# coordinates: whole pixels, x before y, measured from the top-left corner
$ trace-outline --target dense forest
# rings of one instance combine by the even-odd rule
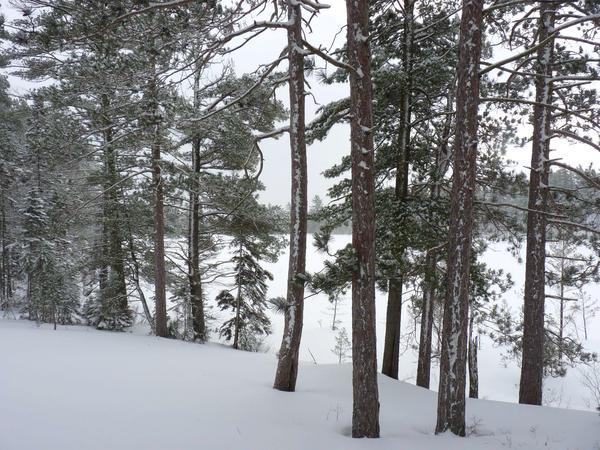
[[[211,339],[229,343],[236,349],[257,351],[275,312],[285,324],[274,380],[274,389],[294,392],[298,378],[304,299],[322,293],[336,306],[341,293],[352,292],[352,334],[339,333],[335,351],[341,363],[352,352],[353,390],[352,437],[380,437],[377,371],[397,380],[403,313],[413,315],[418,355],[416,385],[438,389],[437,431],[465,435],[465,397],[478,397],[478,344],[484,334],[520,362],[519,403],[542,405],[544,378],[562,376],[571,366],[594,363],[596,355],[572,328],[573,315],[589,320],[595,304],[582,293],[585,285],[600,281],[600,175],[593,165],[584,167],[554,156],[553,151],[600,152],[600,3],[592,0],[346,0],[347,19],[334,44],[314,41],[311,24],[330,6],[317,0],[10,0],[11,19],[2,19],[0,101],[0,309],[3,316],[59,325],[78,324],[117,332],[143,322],[155,336],[203,343]],[[287,136],[292,188],[287,207],[263,203],[264,141]],[[336,126],[350,130],[344,158],[323,173],[333,187],[311,200],[308,195],[307,147],[326,140]],[[490,244],[500,242],[516,254],[524,248],[525,280],[521,314],[513,314],[502,301],[502,294],[514,284],[509,273],[490,268],[482,256]],[[255,71],[238,74],[233,55],[252,51],[253,42],[267,32],[279,37],[281,50],[275,60],[256,61]],[[315,85],[346,85],[348,96],[321,106],[313,118],[305,110]],[[289,247],[287,292],[268,294],[271,274],[264,264],[276,262]],[[387,293],[383,359],[378,366],[375,330],[375,292]],[[509,162],[506,150],[518,147],[532,156],[526,171]],[[308,272],[305,258],[312,242],[324,260],[322,271]],[[334,250],[330,238],[337,233],[352,233],[351,244]],[[16,94],[8,80],[19,80],[32,88]],[[439,386],[430,386],[432,365],[439,364]],[[230,283],[214,297],[206,295],[225,280]],[[217,309],[229,318],[217,324],[213,315]],[[559,315],[548,313],[548,304],[559,305]]]

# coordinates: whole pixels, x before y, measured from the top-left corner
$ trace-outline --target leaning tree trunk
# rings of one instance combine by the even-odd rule
[[[402,208],[402,204],[406,201],[408,190],[410,127],[410,120],[412,56],[414,21],[414,0],[404,0],[404,8],[405,12],[404,21],[402,69],[404,73],[404,78],[400,88],[400,120],[398,136],[398,149],[395,186],[395,197],[398,208]],[[388,300],[386,316],[386,326],[382,367],[382,373],[398,380],[399,350],[400,345],[403,278],[400,267],[396,276],[389,279],[388,284]],[[396,262],[400,266],[404,251],[404,245],[401,243],[401,248],[397,249]]]
[[[155,324],[154,319],[151,314],[149,306],[147,302],[146,297],[141,285],[140,278],[140,265],[136,255],[134,239],[131,223],[131,216],[125,211],[125,222],[127,226],[128,238],[128,245],[130,261],[131,274],[131,278],[133,282],[144,311],[144,314],[148,323],[151,328],[152,333],[156,334],[155,329]]]
[[[353,68],[350,72],[352,189],[352,244],[356,260],[356,268],[352,276],[352,334],[353,356],[353,407],[352,436],[356,438],[369,437],[374,438],[379,437],[379,405],[377,380],[375,294],[375,263],[374,240],[375,236],[374,185],[374,148],[372,132],[372,91],[370,67],[369,22],[369,0],[346,0],[348,63]]]
[[[204,341],[206,337],[202,284],[200,269],[200,259],[199,255],[200,247],[199,243],[200,237],[200,198],[199,194],[200,186],[200,171],[201,167],[200,154],[201,147],[200,137],[196,136],[192,142],[192,161],[193,169],[192,180],[190,188],[190,204],[189,257],[188,278],[189,282],[193,337],[193,340]],[[199,94],[200,72],[198,68],[194,80],[194,106],[199,109]]]
[[[305,129],[304,57],[302,39],[302,21],[300,4],[292,0],[288,0],[288,17],[289,21],[288,34],[289,85],[290,101],[290,127],[289,131],[291,155],[291,203],[290,248],[287,291],[287,301],[284,330],[275,379],[274,388],[283,391],[295,391],[297,375],[299,352],[303,322],[303,318],[306,248],[307,218],[307,173]]]
[[[472,316],[469,323],[468,352],[469,381],[469,398],[478,398],[478,389],[479,385],[478,380],[478,355],[479,339],[477,336],[473,336],[473,327],[474,319]]]
[[[554,39],[550,39],[548,43],[538,50],[536,65],[536,102],[533,113],[533,135],[527,222],[526,265],[525,280],[522,357],[519,397],[519,403],[541,405],[542,401],[544,326],[546,218],[544,214],[547,206],[548,192],[549,160],[551,121],[551,111],[549,107],[543,106],[552,103],[552,85],[551,81],[554,50]],[[547,40],[555,23],[556,4],[540,1],[539,42]]]
[[[473,216],[477,147],[477,138],[479,91],[479,78],[478,71],[481,53],[481,40],[483,0],[463,0],[457,71],[456,122],[455,140],[454,144],[452,200],[450,220],[446,291],[444,309],[436,433],[442,433],[448,430],[460,436],[465,436],[465,393],[467,346],[470,257],[472,238]]]
[[[156,335],[162,337],[168,337],[166,302],[166,277],[164,237],[165,233],[164,222],[164,204],[163,181],[161,171],[161,141],[157,78],[156,73],[156,56],[152,51],[149,56],[151,76],[148,85],[148,95],[150,100],[151,130],[152,177],[154,190],[154,258],[155,280],[155,327]]]

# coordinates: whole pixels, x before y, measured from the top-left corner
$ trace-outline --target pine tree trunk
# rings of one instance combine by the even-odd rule
[[[581,300],[582,304],[582,308],[581,313],[582,311],[582,317],[584,333],[584,339],[588,341],[587,324],[586,301],[585,295],[582,295]]]
[[[384,349],[382,365],[382,373],[390,378],[398,379],[399,363],[399,351],[400,343],[401,321],[402,295],[402,276],[398,274],[398,278],[388,279],[388,298],[386,314],[386,325],[385,332]]]
[[[164,222],[164,202],[163,183],[161,171],[161,144],[160,123],[158,99],[158,89],[156,77],[156,62],[154,52],[149,52],[151,77],[148,84],[148,93],[150,101],[151,127],[151,148],[154,196],[154,258],[155,280],[155,323],[156,335],[162,337],[168,337],[166,302],[166,276],[164,238],[165,233]]]
[[[435,304],[438,286],[436,274],[438,258],[436,248],[426,251],[425,264],[425,270],[423,278],[423,311],[421,316],[418,363],[417,369],[416,384],[421,387],[430,388],[430,383],[432,344]],[[452,118],[454,95],[453,91],[454,87],[454,82],[446,95],[446,117],[435,158],[434,170],[432,174],[432,184],[430,192],[430,199],[434,202],[439,200],[441,192],[441,183],[449,166],[448,155],[448,144],[452,131]]]
[[[435,290],[435,283],[436,257],[434,251],[428,251],[426,255],[425,264],[425,273],[423,287],[423,304],[421,316],[418,363],[417,368],[416,385],[429,389],[430,385],[431,358],[432,348],[432,338],[434,314]]]
[[[237,283],[237,291],[235,303],[235,319],[234,332],[233,349],[239,349],[240,323],[241,306],[242,284],[241,274],[242,268],[242,246],[240,243],[239,252],[239,263],[238,272],[236,277]]]
[[[102,121],[104,129],[104,151],[106,179],[104,216],[106,230],[103,237],[109,240],[102,246],[107,250],[104,261],[107,266],[107,273],[112,274],[108,279],[112,284],[108,290],[113,298],[103,299],[110,302],[115,300],[124,313],[128,307],[125,274],[124,255],[122,244],[121,222],[119,214],[120,209],[118,184],[118,175],[116,157],[116,151],[114,147],[112,122],[110,118],[110,100],[108,94],[102,94],[101,98],[102,116]]]
[[[334,308],[332,326],[332,331],[336,330],[337,314],[338,304],[338,300],[337,296],[336,296],[333,301]]]
[[[546,218],[544,214],[546,210],[548,197],[549,150],[551,123],[551,109],[540,104],[550,104],[552,100],[552,85],[549,80],[552,75],[552,67],[554,51],[554,38],[538,50],[536,66],[536,104],[533,109],[533,135],[528,206],[523,330],[522,359],[519,398],[519,403],[541,405],[542,401],[544,329]],[[556,3],[540,2],[540,18],[538,36],[539,42],[547,39],[555,23]]]
[[[353,406],[352,437],[357,438],[367,437],[374,438],[379,437],[379,406],[377,378],[375,295],[375,262],[374,241],[375,235],[374,186],[374,149],[372,131],[372,91],[370,67],[369,22],[369,0],[346,0],[348,63],[354,69],[350,72],[351,122],[352,196],[352,244],[355,255],[357,268],[352,275],[352,334],[353,356]]]
[[[479,91],[479,78],[478,71],[481,53],[482,12],[483,0],[463,0],[457,72],[457,80],[456,129],[455,133],[452,198],[449,233],[448,262],[442,341],[436,434],[449,430],[456,435],[465,436],[465,393],[467,346],[469,281],[476,165]]]
[[[275,379],[274,388],[283,391],[294,391],[296,386],[299,352],[303,322],[303,314],[306,253],[307,213],[307,172],[305,130],[304,54],[303,55],[301,6],[293,0],[288,0],[288,20],[291,25],[288,30],[289,91],[290,95],[290,117],[291,183],[291,202],[290,247],[287,292],[287,303],[284,330]]]
[[[153,333],[156,334],[155,327],[155,323],[150,311],[145,295],[140,283],[140,268],[135,252],[134,239],[131,227],[131,221],[129,216],[126,212],[125,218],[129,237],[128,242],[131,261],[131,276],[143,308],[146,319]]]
[[[8,309],[7,282],[7,253],[6,230],[6,210],[5,212],[6,205],[4,191],[4,187],[0,185],[0,250],[2,253],[0,260],[0,310]]]
[[[199,245],[200,233],[200,199],[199,195],[200,183],[200,171],[201,167],[200,154],[200,137],[194,137],[192,144],[192,160],[193,168],[192,181],[190,191],[190,204],[191,208],[189,246],[189,274],[188,274],[190,293],[190,301],[192,313],[192,318],[193,340],[204,341],[206,337],[202,283],[200,269]],[[194,81],[194,107],[200,108],[198,96],[200,79],[200,71],[197,69]]]
[[[411,105],[411,90],[412,54],[414,27],[414,0],[404,0],[404,21],[402,69],[404,73],[404,77],[400,90],[400,120],[398,136],[398,149],[395,185],[395,196],[398,208],[402,208],[402,204],[406,201],[408,190],[409,158]],[[398,380],[399,348],[400,344],[403,277],[400,269],[396,277],[387,281],[389,286],[383,359],[382,364],[382,373]],[[404,249],[400,248],[397,253],[396,258],[399,266],[403,257]]]
[[[558,354],[558,359],[561,363],[563,356],[564,334],[564,322],[565,302],[564,293],[565,295],[564,274],[564,267],[565,263],[564,259],[561,259],[560,288],[560,292],[559,331]]]
[[[478,337],[473,337],[473,316],[470,321],[469,328],[469,339],[468,356],[469,378],[469,398],[478,398],[478,351],[479,341]]]

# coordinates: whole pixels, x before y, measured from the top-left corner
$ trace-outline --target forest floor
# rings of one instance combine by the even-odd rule
[[[0,323],[0,450],[234,450],[337,450],[368,449],[451,450],[526,449],[587,450],[600,449],[600,417],[597,413],[544,407],[535,407],[484,400],[469,400],[467,404],[468,438],[458,438],[448,434],[437,436],[433,434],[437,394],[410,384],[380,376],[381,428],[382,438],[377,440],[354,440],[349,437],[352,411],[351,386],[351,366],[347,364],[301,365],[297,393],[283,393],[271,389],[277,359],[274,355],[236,351],[218,344],[200,345],[130,333],[103,332],[81,326],[61,327],[55,332],[49,324],[38,327],[35,323],[2,319]]]

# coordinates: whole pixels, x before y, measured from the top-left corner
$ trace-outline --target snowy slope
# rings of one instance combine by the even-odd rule
[[[483,336],[479,356],[480,380],[480,397],[495,400],[517,402],[520,371],[518,361],[502,359],[506,349],[496,347],[487,337]],[[307,297],[305,304],[305,313],[300,355],[301,360],[311,362],[314,357],[318,364],[337,362],[337,356],[332,353],[337,332],[331,330],[332,308],[325,295]],[[592,399],[590,392],[583,386],[581,370],[590,370],[586,368],[570,368],[565,378],[544,380],[544,401],[552,406],[580,409],[595,409],[596,405]],[[515,286],[504,295],[503,299],[517,316],[523,301],[524,263],[520,262],[507,251],[503,243],[491,244],[483,259],[491,268],[504,270],[512,274]],[[418,334],[408,335],[415,326],[405,303],[402,314],[403,321],[402,328],[403,338],[402,353],[400,357],[400,378],[415,384],[417,357],[416,349]],[[266,265],[274,275],[274,280],[270,283],[269,296],[285,296],[286,289],[288,253],[282,255],[278,263]],[[387,294],[377,291],[377,339],[378,363],[382,360]],[[589,339],[585,341],[581,335],[581,342],[587,350],[600,353],[600,315],[590,318]],[[274,333],[265,340],[266,348],[273,355],[279,348],[283,331],[283,316],[271,315]],[[350,335],[351,325],[351,295],[349,291],[341,300],[338,313],[339,327],[345,327]],[[323,256],[310,245],[307,254],[308,271],[315,272],[322,268]],[[335,250],[350,242],[350,236],[336,235],[332,246]],[[586,289],[593,299],[600,299],[600,285],[592,283]],[[207,286],[209,305],[221,287]],[[438,366],[433,366],[431,387],[438,388]],[[547,312],[553,312],[556,305],[549,302]],[[213,333],[212,338],[216,340],[217,334]],[[521,255],[524,261],[524,248]],[[219,317],[218,311],[212,311]]]
[[[595,413],[526,406],[481,400],[469,401],[467,415],[472,434],[467,439],[433,435],[436,395],[432,392],[380,376],[382,440],[354,440],[348,437],[351,420],[350,365],[302,365],[297,393],[281,393],[271,389],[275,366],[275,355],[239,352],[217,344],[199,345],[125,333],[108,333],[82,327],[60,327],[58,331],[23,321],[0,320],[0,450],[218,450],[376,449],[445,450],[529,449],[584,450],[600,449],[600,417]]]

